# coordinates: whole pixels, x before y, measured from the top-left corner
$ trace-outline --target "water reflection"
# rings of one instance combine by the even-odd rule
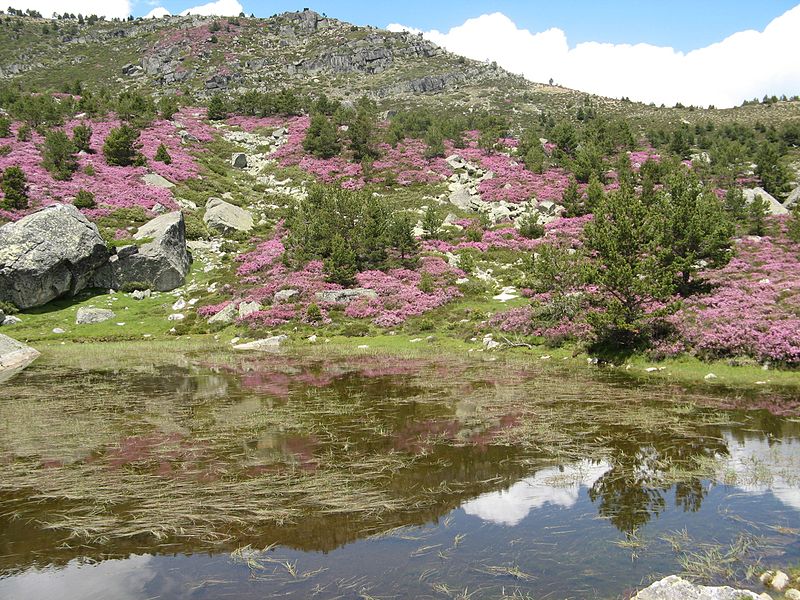
[[[533,476],[525,478],[505,490],[484,494],[463,504],[462,508],[467,514],[476,516],[485,521],[508,526],[518,525],[531,511],[549,505],[565,508],[570,508],[577,504],[581,488],[591,488],[598,479],[612,467],[603,461],[597,463],[586,460],[570,465],[543,469]]]
[[[51,373],[35,366],[8,384],[0,401],[0,579],[0,596],[49,598],[60,588],[77,586],[81,597],[147,598],[165,591],[164,570],[179,556],[208,551],[222,556],[247,544],[259,549],[274,544],[340,577],[360,560],[369,562],[373,579],[385,577],[386,564],[406,565],[415,578],[440,565],[435,557],[463,553],[462,563],[447,563],[456,582],[468,576],[474,588],[485,585],[490,571],[474,569],[475,561],[542,562],[557,556],[559,564],[585,564],[584,579],[606,570],[610,581],[630,571],[630,556],[603,550],[622,533],[629,539],[641,529],[702,524],[721,531],[730,526],[717,512],[722,502],[745,515],[753,498],[765,498],[762,518],[779,520],[780,509],[800,510],[800,423],[763,412],[723,411],[702,406],[702,399],[680,390],[644,388],[495,364],[386,361],[371,359],[320,361],[277,356],[265,361],[251,358],[136,371]],[[422,528],[433,540],[399,552],[397,545],[368,538],[408,527]],[[646,569],[676,568],[663,554],[652,554]],[[520,539],[547,539],[548,548],[531,546],[515,555]],[[577,574],[550,568],[567,583],[566,592],[574,591]],[[411,581],[402,567],[391,576],[400,590]],[[575,526],[571,534],[553,538],[546,528]],[[635,583],[649,572],[643,567],[628,577]],[[193,589],[192,575],[182,574],[188,589]],[[87,558],[102,560],[96,567],[84,564]],[[468,535],[472,546],[453,543]],[[93,572],[90,584],[80,580],[86,572]],[[727,489],[743,492],[730,501]]]

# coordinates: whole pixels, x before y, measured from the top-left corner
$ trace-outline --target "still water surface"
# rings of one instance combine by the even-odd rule
[[[800,428],[795,400],[765,391],[756,395],[700,392],[665,386],[636,385],[595,372],[577,373],[512,362],[284,357],[234,359],[211,355],[173,363],[117,368],[69,368],[40,363],[4,385],[0,405],[0,599],[296,598],[623,598],[655,578],[684,571],[705,583],[744,582],[758,561],[784,566],[800,561]]]

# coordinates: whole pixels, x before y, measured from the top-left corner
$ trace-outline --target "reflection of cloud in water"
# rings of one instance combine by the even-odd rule
[[[720,481],[730,483],[748,494],[761,495],[770,492],[783,504],[800,512],[800,440],[790,438],[772,439],[772,444],[764,436],[755,436],[737,437],[729,432],[723,432],[723,437],[730,453],[721,464],[718,475]]]
[[[155,571],[149,563],[153,559],[148,554],[120,560],[109,560],[96,564],[82,564],[73,560],[64,568],[31,569],[21,574],[0,580],[0,598],[35,598],[41,600],[86,600],[99,599],[131,600],[150,597],[145,588],[155,575]]]
[[[566,508],[574,506],[578,499],[581,487],[591,487],[610,467],[609,463],[584,460],[567,466],[547,468],[514,484],[506,490],[484,494],[462,505],[466,513],[497,524],[513,526],[518,524],[533,510],[549,504]]]

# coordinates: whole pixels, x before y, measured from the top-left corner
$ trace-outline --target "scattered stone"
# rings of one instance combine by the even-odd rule
[[[235,320],[238,314],[236,303],[231,303],[207,320],[210,323],[215,323],[230,324]]]
[[[136,300],[142,300],[146,298],[150,298],[152,294],[151,290],[134,290],[131,294],[132,298]]]
[[[183,310],[186,306],[186,302],[183,298],[179,298],[172,306],[172,310],[174,311],[178,311]]]
[[[6,316],[2,323],[3,326],[8,326],[17,324],[22,322],[23,321],[19,318],[13,315],[10,315]]]
[[[242,153],[233,153],[231,159],[231,163],[234,168],[243,169],[247,168],[248,164],[248,158],[246,154]]]
[[[76,320],[76,324],[80,325],[101,323],[111,319],[116,316],[113,310],[89,307],[82,307],[77,311]]]
[[[27,366],[41,354],[38,351],[6,335],[0,334],[0,382],[7,380],[14,374],[23,369]]]
[[[376,299],[378,296],[374,290],[365,288],[352,288],[354,289],[332,290],[324,291],[316,293],[316,297],[319,301],[340,304],[347,304],[359,298]]]
[[[358,346],[357,345],[357,349],[362,349],[362,350],[370,348],[369,347],[369,346],[365,344],[363,344]]]
[[[237,344],[233,346],[233,350],[244,351],[274,351],[282,345],[284,341],[288,339],[288,336],[282,334],[279,335],[243,344]]]
[[[181,321],[185,319],[185,315],[181,313],[174,313],[169,315],[168,320],[169,321]]]
[[[719,378],[713,373],[709,373],[703,377],[706,380],[713,380]]]
[[[503,303],[507,302],[509,300],[514,299],[518,297],[516,288],[511,286],[503,287],[500,294],[493,296],[493,299]]]
[[[316,334],[312,334],[312,335],[307,338],[307,339],[309,342],[314,343],[318,340],[318,338]]]
[[[485,349],[490,350],[496,349],[502,345],[493,339],[493,334],[486,334],[483,338],[482,343]]]
[[[410,343],[417,343],[422,341],[422,338],[415,338],[410,340]]]
[[[238,309],[238,313],[240,318],[244,318],[256,312],[260,311],[262,307],[260,303],[254,301],[252,302],[244,302],[240,303]]]
[[[140,245],[132,245],[119,248],[116,255],[110,258],[107,265],[96,274],[94,283],[97,287],[118,289],[127,284],[146,284],[149,288],[159,291],[170,291],[182,285],[189,270],[192,260],[186,244],[184,218],[179,210],[155,218],[142,226],[133,237],[137,240],[145,242]]]
[[[21,309],[33,308],[65,295],[73,296],[90,285],[94,272],[108,261],[109,253],[106,244],[95,226],[74,205],[56,204],[0,227],[0,301],[11,302]]]
[[[206,205],[205,213],[203,219],[208,229],[224,233],[232,231],[248,231],[253,228],[254,222],[251,214],[246,210],[225,201],[219,198],[211,198]]]
[[[677,576],[672,575],[654,583],[647,588],[640,591],[631,600],[761,600],[762,596],[747,590],[739,590],[729,587],[710,587],[693,584]]]
[[[57,334],[64,334],[65,332],[66,331],[62,328],[54,328],[52,331],[52,333]]]
[[[785,598],[788,600],[800,600],[800,590],[792,588],[791,588],[785,591]]]
[[[274,294],[273,301],[274,304],[280,304],[289,302],[296,297],[300,295],[300,291],[293,289],[283,289],[285,290],[280,290]]]
[[[781,592],[787,588],[789,584],[790,580],[789,576],[784,572],[779,570],[775,572],[769,584],[771,588],[776,591]]]

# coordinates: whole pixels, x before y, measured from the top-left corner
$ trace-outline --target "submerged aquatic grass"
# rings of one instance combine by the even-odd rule
[[[706,407],[706,397],[668,386],[637,386],[511,359],[485,360],[421,357],[404,360],[373,355],[344,358],[325,356],[242,356],[200,340],[196,346],[162,344],[153,352],[131,356],[131,345],[60,349],[6,385],[0,411],[0,518],[34,524],[42,545],[59,546],[65,558],[96,548],[150,549],[153,545],[228,550],[242,546],[267,547],[275,543],[325,551],[363,536],[392,537],[415,544],[408,556],[448,561],[458,553],[464,537],[458,533],[447,543],[429,541],[416,526],[445,515],[465,501],[552,466],[584,461],[609,466],[590,490],[602,516],[628,535],[619,545],[634,555],[644,547],[637,533],[657,505],[629,508],[612,502],[617,490],[639,486],[660,494],[671,485],[718,479],[726,448],[719,429],[738,426],[737,415]],[[302,576],[304,567],[241,551],[236,560],[260,560],[272,576]],[[534,576],[512,563],[485,563],[479,567],[491,575],[525,581]],[[551,489],[578,486],[585,475],[579,468],[543,479]],[[450,598],[464,592],[448,588]]]

